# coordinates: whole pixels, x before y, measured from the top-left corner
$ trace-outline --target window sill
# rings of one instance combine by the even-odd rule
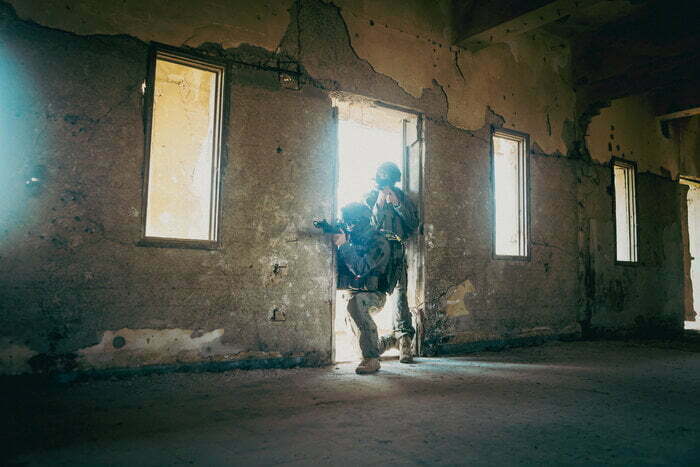
[[[513,261],[522,262],[530,262],[531,260],[531,256],[517,256],[497,255],[495,254],[491,256],[495,260]]]
[[[190,249],[213,250],[221,249],[221,243],[217,242],[205,240],[190,240],[166,238],[145,237],[138,241],[136,245],[140,247],[172,248],[181,249]]]

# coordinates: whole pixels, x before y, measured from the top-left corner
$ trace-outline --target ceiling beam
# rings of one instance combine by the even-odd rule
[[[544,0],[524,2],[512,0],[484,1],[477,0],[472,2],[470,11],[465,11],[460,26],[461,31],[456,40],[456,44],[471,51],[476,51],[493,44],[507,41],[523,33],[536,29],[565,17],[581,9],[589,8],[593,5],[606,0]],[[485,17],[481,9],[492,12]]]
[[[659,121],[668,121],[677,119],[690,117],[696,115],[700,115],[700,107],[695,107],[697,108],[692,108],[667,114],[657,117]]]

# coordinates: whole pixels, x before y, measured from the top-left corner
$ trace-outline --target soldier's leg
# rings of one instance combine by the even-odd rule
[[[384,335],[379,337],[378,347],[380,355],[390,349],[397,347],[398,344],[399,343],[392,330],[391,334]]]
[[[415,330],[412,323],[412,316],[409,308],[407,296],[408,283],[407,276],[407,264],[404,256],[403,266],[399,276],[396,293],[398,293],[397,302],[392,318],[395,338],[399,339],[404,336],[408,336],[411,340],[415,334]]]
[[[353,331],[356,335],[363,359],[370,358],[378,358],[380,354],[378,346],[378,337],[376,325],[370,314],[370,311],[381,308],[384,304],[385,298],[384,294],[369,292],[352,293],[347,305],[347,312],[351,319]]]
[[[412,318],[408,304],[407,293],[408,286],[407,275],[407,265],[404,257],[403,265],[397,286],[397,306],[395,307],[394,324],[394,334],[398,340],[399,354],[399,361],[402,363],[413,363],[412,340],[415,333],[412,323]]]

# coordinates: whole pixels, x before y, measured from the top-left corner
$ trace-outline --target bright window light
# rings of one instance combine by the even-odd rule
[[[160,50],[156,55],[153,90],[145,229],[146,238],[206,241],[215,242],[217,233],[218,188],[222,122],[223,67]]]
[[[526,136],[499,130],[492,135],[493,155],[493,174],[494,190],[495,224],[494,244],[496,256],[511,257],[528,257],[528,220],[527,185],[528,181],[527,166],[527,140]]]
[[[616,239],[616,255],[617,261],[624,262],[637,262],[637,229],[636,208],[635,175],[635,167],[633,163],[615,159],[613,162],[613,169],[615,193],[614,199],[615,213]]]

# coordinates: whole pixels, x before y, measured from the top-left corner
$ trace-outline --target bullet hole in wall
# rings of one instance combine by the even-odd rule
[[[286,311],[283,307],[279,306],[276,306],[272,307],[268,315],[268,319],[271,321],[285,321],[286,319]]]

